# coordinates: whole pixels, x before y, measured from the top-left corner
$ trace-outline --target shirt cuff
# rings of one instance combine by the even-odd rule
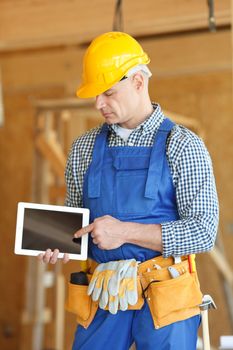
[[[169,222],[167,223],[163,223],[161,224],[162,232],[162,236],[163,254],[164,258],[171,257],[169,256],[174,256],[175,248],[175,235],[174,224],[173,222]]]

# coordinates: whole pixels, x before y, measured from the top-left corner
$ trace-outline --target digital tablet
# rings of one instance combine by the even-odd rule
[[[89,209],[54,205],[47,205],[41,204],[20,202],[18,204],[16,228],[15,246],[14,250],[16,254],[37,256],[39,253],[44,252],[49,248],[52,250],[59,249],[59,253],[58,258],[62,258],[65,252],[69,254],[70,259],[79,260],[87,260],[88,238],[88,234],[83,235],[81,238],[73,240],[74,233],[79,229],[89,224]]]

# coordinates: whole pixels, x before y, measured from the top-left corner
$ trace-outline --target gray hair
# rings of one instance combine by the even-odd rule
[[[148,65],[140,64],[138,65],[137,65],[130,69],[125,75],[127,77],[129,77],[136,73],[140,71],[144,73],[146,76],[146,77],[150,78],[152,75],[152,74],[148,67],[146,66]]]

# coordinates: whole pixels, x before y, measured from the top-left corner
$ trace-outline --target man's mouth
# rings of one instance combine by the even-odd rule
[[[103,117],[105,117],[106,118],[111,116],[113,114],[110,112],[102,112]]]

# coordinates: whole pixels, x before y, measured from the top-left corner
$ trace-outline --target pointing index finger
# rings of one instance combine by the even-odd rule
[[[83,227],[76,232],[74,233],[74,237],[77,238],[78,238],[92,231],[94,227],[93,223],[88,225],[84,227]]]

